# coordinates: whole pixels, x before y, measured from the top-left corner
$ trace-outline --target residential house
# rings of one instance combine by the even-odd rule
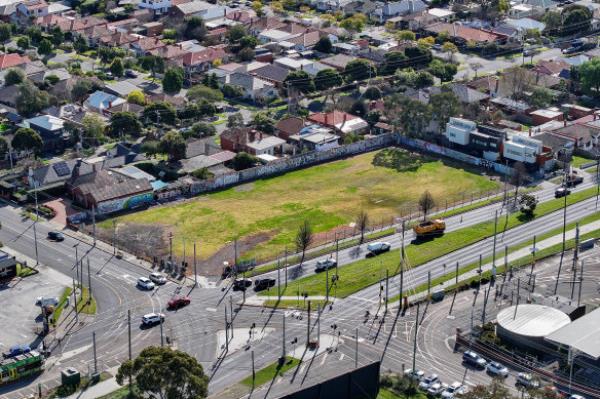
[[[290,137],[294,135],[298,135],[300,131],[304,128],[305,124],[304,119],[299,117],[293,116],[289,116],[278,121],[275,126],[275,134],[279,137],[287,141]]]
[[[523,41],[528,31],[534,31],[543,32],[547,24],[530,18],[525,17],[523,18],[514,19],[510,18],[506,18],[500,26],[506,26],[515,29],[517,33],[516,40]]]
[[[30,62],[30,60],[27,56],[23,56],[17,53],[9,53],[5,54],[0,54],[0,71],[18,66],[21,66]]]
[[[264,102],[277,97],[278,94],[274,84],[266,81],[254,76],[244,73],[235,72],[228,76],[228,83],[242,89],[244,98],[249,99],[255,102]]]
[[[23,126],[30,128],[38,132],[42,139],[45,151],[61,150],[65,148],[69,139],[69,135],[64,130],[64,120],[50,115],[42,115],[35,117],[23,121]]]
[[[224,131],[220,136],[222,149],[233,152],[246,152],[253,155],[271,155],[282,154],[285,140],[275,136],[268,135],[254,129],[246,127],[232,128]]]
[[[164,14],[168,12],[171,6],[171,0],[142,0],[137,4],[139,8],[151,10],[155,15],[159,15]]]
[[[428,8],[427,4],[420,0],[401,0],[399,1],[391,2],[387,2],[381,7],[374,11],[373,15],[382,23],[390,19],[391,18],[403,15],[419,13],[427,9]]]
[[[137,39],[139,40],[129,43],[129,47],[139,57],[151,54],[152,51],[156,51],[162,47],[165,47],[166,45],[163,41],[158,38],[150,38],[142,36]]]
[[[222,46],[211,46],[198,51],[189,51],[180,58],[181,64],[185,71],[189,75],[196,73],[205,72],[211,68],[216,61],[226,62],[230,58],[228,54]]]
[[[277,43],[289,40],[302,34],[298,33],[292,33],[282,29],[271,29],[262,31],[258,34],[257,38],[260,42],[264,44],[269,43]]]
[[[134,114],[139,117],[142,117],[144,109],[144,106],[132,103],[124,102],[107,109],[103,113],[109,118],[114,114],[120,112],[129,112]]]
[[[591,153],[600,154],[600,117],[596,112],[593,115],[586,116],[575,121],[571,124],[565,124],[565,126],[551,132],[552,134],[567,138],[573,141],[576,149],[577,149]]]
[[[533,111],[529,113],[532,119],[532,124],[535,126],[541,125],[548,122],[553,121],[564,121],[564,113],[557,108],[550,108],[548,109],[540,109]]]
[[[49,7],[48,3],[44,0],[26,0],[18,4],[16,9],[18,14],[25,18],[32,18],[43,17],[48,15]]]
[[[508,134],[507,140],[503,141],[503,157],[513,161],[521,162],[525,164],[533,164],[538,163],[538,159],[544,152],[542,141],[520,134]]]
[[[226,15],[226,7],[218,4],[213,4],[200,0],[194,0],[189,2],[179,4],[173,7],[174,16],[181,19],[193,17],[201,17],[203,20],[208,21],[220,18]]]
[[[313,151],[317,152],[324,151],[339,147],[340,137],[332,132],[331,128],[324,127],[318,124],[312,124],[302,128],[298,133],[289,137],[289,142],[295,142],[301,151]]]
[[[82,107],[77,105],[68,103],[60,106],[52,106],[47,108],[42,111],[44,114],[59,118],[68,123],[77,127],[82,128],[83,126],[83,119],[89,112]]]
[[[17,275],[17,265],[16,258],[3,251],[0,251],[0,281],[11,279]]]
[[[274,65],[287,69],[291,71],[303,70],[305,66],[307,66],[313,63],[313,61],[308,60],[301,58],[280,57],[274,60]]]
[[[314,113],[308,116],[308,121],[312,122],[331,129],[344,135],[351,134],[366,134],[369,130],[369,124],[360,117],[341,111],[335,110],[334,111],[325,113]]]
[[[334,52],[338,54],[344,54],[349,56],[353,56],[357,54],[360,49],[359,45],[349,43],[341,42],[337,42],[339,43],[334,43],[332,47],[333,52]]]
[[[335,69],[339,71],[343,71],[349,62],[356,60],[356,57],[346,55],[342,54],[337,54],[320,60],[320,64],[321,63]]]
[[[474,42],[480,45],[484,45],[490,42],[494,42],[498,43],[503,41],[507,38],[498,34],[480,29],[473,28],[455,23],[447,23],[442,22],[438,23],[432,24],[424,28],[426,31],[436,35],[441,33],[446,32],[450,38],[460,44],[465,44],[468,42]]]
[[[280,88],[282,87],[284,82],[290,71],[288,69],[275,64],[270,64],[253,70],[250,74],[268,82],[272,83],[275,87]]]
[[[135,91],[141,91],[140,87],[139,87],[127,80],[121,80],[119,81],[115,81],[111,83],[105,84],[104,89],[105,92],[119,97],[126,98],[131,93]]]
[[[124,99],[113,94],[107,93],[103,91],[97,91],[92,93],[84,103],[85,107],[90,110],[96,112],[100,114],[104,114],[106,110],[115,106],[126,102]]]
[[[294,49],[298,51],[305,51],[313,48],[317,43],[320,39],[320,32],[315,30],[313,31],[309,31],[293,38],[287,39],[287,42],[294,43]]]

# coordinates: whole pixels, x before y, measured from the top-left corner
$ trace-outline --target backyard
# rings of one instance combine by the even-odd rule
[[[189,256],[192,241],[199,242],[198,253],[201,258],[206,259],[223,254],[223,248],[231,245],[232,240],[239,239],[238,254],[245,258],[265,259],[283,251],[286,246],[292,251],[296,231],[304,219],[309,221],[314,233],[322,233],[349,226],[353,222],[360,210],[366,211],[371,221],[378,224],[406,212],[409,207],[414,211],[419,196],[428,189],[440,205],[479,195],[499,188],[498,183],[486,176],[435,160],[413,155],[410,159],[415,160],[415,168],[399,171],[391,167],[373,166],[372,162],[377,152],[373,152],[249,183],[211,194],[201,196],[183,203],[155,207],[148,210],[120,217],[117,221],[119,226],[128,225],[161,226],[165,233],[173,232],[173,252],[181,257],[184,250],[183,237],[187,242],[187,252]],[[100,226],[108,230],[112,230],[112,220],[106,220]]]

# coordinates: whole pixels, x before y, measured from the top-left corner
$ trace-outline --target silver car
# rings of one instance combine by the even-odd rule
[[[419,384],[419,388],[424,391],[428,390],[430,386],[431,386],[437,382],[439,382],[439,379],[437,374],[433,374],[431,375],[426,377],[421,380]]]
[[[326,259],[317,261],[315,269],[315,272],[321,272],[336,267],[337,263],[337,260],[333,258],[330,258]]]

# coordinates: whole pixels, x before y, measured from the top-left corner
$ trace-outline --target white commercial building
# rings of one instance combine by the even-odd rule
[[[471,133],[477,130],[477,126],[475,122],[466,119],[451,117],[449,121],[446,126],[446,130],[444,134],[450,142],[464,146],[469,144],[470,136]]]
[[[137,4],[141,8],[153,10],[155,14],[162,14],[167,12],[171,6],[171,0],[142,0]]]
[[[538,155],[542,153],[543,146],[541,141],[536,139],[531,138],[516,134],[509,136],[509,140],[505,140],[503,147],[503,156],[509,159],[526,163],[535,163]]]

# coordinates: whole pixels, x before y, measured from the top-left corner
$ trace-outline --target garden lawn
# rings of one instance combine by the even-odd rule
[[[190,241],[199,241],[199,256],[205,259],[214,254],[229,241],[261,235],[258,245],[241,257],[264,259],[283,252],[285,246],[292,248],[297,229],[303,220],[309,220],[315,233],[330,231],[337,227],[351,223],[361,209],[369,213],[370,220],[379,223],[384,217],[388,220],[399,214],[401,209],[410,206],[415,209],[418,197],[428,189],[440,204],[446,200],[450,203],[472,195],[480,195],[498,188],[498,184],[485,176],[437,161],[427,160],[417,170],[400,172],[389,168],[372,166],[371,162],[376,152],[372,152],[341,160],[324,164],[245,184],[215,193],[202,196],[186,203],[161,206],[119,218],[118,223],[160,224],[173,233],[176,238],[173,242],[175,254],[181,255],[183,251],[183,237]],[[101,227],[112,230],[112,220],[102,222]]]
[[[593,163],[596,161],[593,159],[574,155],[572,158],[571,166],[576,168],[580,168],[582,165],[587,164]]]
[[[287,371],[292,368],[297,366],[300,362],[300,360],[286,355],[286,361],[280,368],[277,362],[273,363],[266,367],[260,370],[255,373],[255,381],[254,386],[260,386],[275,379],[278,376],[283,375]],[[253,384],[251,374],[250,376],[241,381],[241,383],[252,388]]]
[[[400,250],[396,249],[373,258],[366,258],[338,268],[339,282],[330,289],[330,295],[344,298],[385,278],[386,269],[390,277],[399,273]],[[493,235],[494,231],[494,221],[491,220],[445,234],[441,237],[428,241],[406,246],[405,251],[411,267],[416,267],[451,252],[470,245]],[[326,286],[324,273],[308,276],[288,283],[287,289],[282,287],[281,291],[284,296],[295,295],[298,291],[305,292],[310,296],[317,295],[325,295]],[[511,229],[527,222],[520,212],[511,215],[507,218],[501,217],[498,221],[498,233]],[[538,217],[561,209],[564,203],[564,198],[558,198],[539,204],[535,211],[535,216]],[[596,188],[594,187],[569,195],[566,200],[568,205],[593,197],[596,193]],[[263,292],[258,295],[265,296],[276,295],[276,289],[269,293]]]

